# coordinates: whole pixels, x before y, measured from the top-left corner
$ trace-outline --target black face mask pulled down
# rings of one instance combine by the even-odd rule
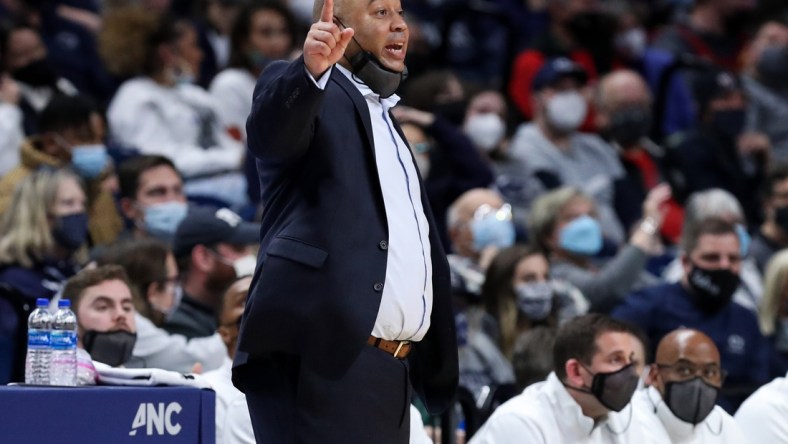
[[[711,385],[702,380],[699,376],[689,380],[677,382],[667,382],[665,385],[665,395],[664,399],[665,403],[673,414],[679,419],[692,425],[696,425],[704,421],[714,408],[719,392],[719,388]]]
[[[370,52],[364,49],[355,37],[352,37],[354,41],[361,50],[351,57],[345,56],[351,66],[353,74],[373,91],[382,98],[387,98],[394,94],[400,85],[408,77],[408,71],[406,66],[402,72],[397,72],[384,67],[376,57]],[[346,28],[343,22],[336,17],[333,17],[342,28]]]
[[[123,330],[104,332],[100,332],[93,330],[87,330],[83,336],[82,342],[86,351],[90,354],[92,359],[114,367],[124,364],[131,358],[133,349],[136,342],[137,335]]]
[[[734,293],[738,287],[740,282],[739,276],[728,269],[706,269],[693,264],[688,278],[688,282],[697,305],[705,312],[715,312],[727,306],[731,301]]]
[[[638,385],[639,378],[634,369],[634,364],[629,364],[616,371],[603,373],[604,372],[593,373],[583,366],[587,371],[593,375],[592,385],[590,389],[574,387],[565,385],[565,387],[577,391],[594,395],[601,404],[612,411],[619,412],[624,409],[631,399]]]

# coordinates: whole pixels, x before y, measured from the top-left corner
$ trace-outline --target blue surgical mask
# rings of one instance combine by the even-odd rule
[[[574,219],[562,228],[559,234],[559,246],[564,250],[581,255],[592,256],[598,253],[601,249],[603,245],[603,241],[601,227],[598,221],[588,215],[584,215]]]
[[[473,247],[476,252],[480,252],[485,248],[489,246],[494,246],[500,248],[506,248],[512,246],[515,240],[515,229],[511,219],[511,214],[507,217],[500,216],[505,211],[498,210],[487,214],[482,217],[474,219],[471,224],[471,229],[473,237]]]
[[[186,202],[170,201],[147,206],[144,210],[144,227],[147,232],[160,239],[167,241],[171,239],[182,220],[186,217],[188,210],[188,206]]]
[[[748,254],[751,242],[751,238],[749,234],[744,225],[740,224],[736,224],[735,228],[737,235],[739,239],[740,247],[740,254],[743,259]]]
[[[59,245],[70,251],[76,251],[86,242],[88,234],[88,215],[84,212],[63,216],[57,216],[52,232],[52,236]]]
[[[553,287],[550,282],[531,282],[529,283],[520,283],[515,288],[517,296],[517,304],[520,311],[530,320],[539,321],[544,319],[551,313],[553,302]]]
[[[82,177],[86,179],[93,179],[99,176],[106,167],[109,159],[106,148],[103,144],[95,144],[91,145],[82,145],[73,147],[71,151],[71,161],[74,171]]]

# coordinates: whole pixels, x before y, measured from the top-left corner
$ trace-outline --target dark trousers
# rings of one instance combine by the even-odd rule
[[[269,358],[248,362],[246,397],[257,444],[409,444],[409,410],[411,391],[407,360],[399,360],[382,350],[369,346],[364,348],[344,376],[338,380],[329,380],[302,366],[295,355],[276,354]]]

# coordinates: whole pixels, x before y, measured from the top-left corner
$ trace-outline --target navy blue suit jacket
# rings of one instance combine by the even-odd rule
[[[376,321],[385,279],[388,243],[388,227],[375,159],[371,122],[366,102],[355,86],[338,69],[333,69],[325,90],[321,90],[309,79],[302,58],[290,63],[278,62],[268,67],[257,82],[251,114],[247,122],[248,147],[256,155],[264,208],[258,265],[251,288],[239,339],[233,380],[242,387],[246,376],[242,366],[250,360],[275,352],[293,353],[299,356],[303,365],[331,377],[340,377],[364,347]],[[443,410],[453,398],[458,378],[457,349],[450,295],[450,279],[448,266],[422,184],[421,198],[429,224],[434,296],[430,327],[424,339],[416,344],[409,358],[413,385],[433,411]]]

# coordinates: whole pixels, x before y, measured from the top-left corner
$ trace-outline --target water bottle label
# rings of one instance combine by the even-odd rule
[[[51,345],[54,350],[67,350],[71,349],[76,348],[77,340],[76,333],[72,331],[53,331],[51,334]]]
[[[44,330],[34,330],[32,329],[28,331],[28,347],[33,348],[37,348],[46,347],[50,346],[50,335],[48,331]]]

